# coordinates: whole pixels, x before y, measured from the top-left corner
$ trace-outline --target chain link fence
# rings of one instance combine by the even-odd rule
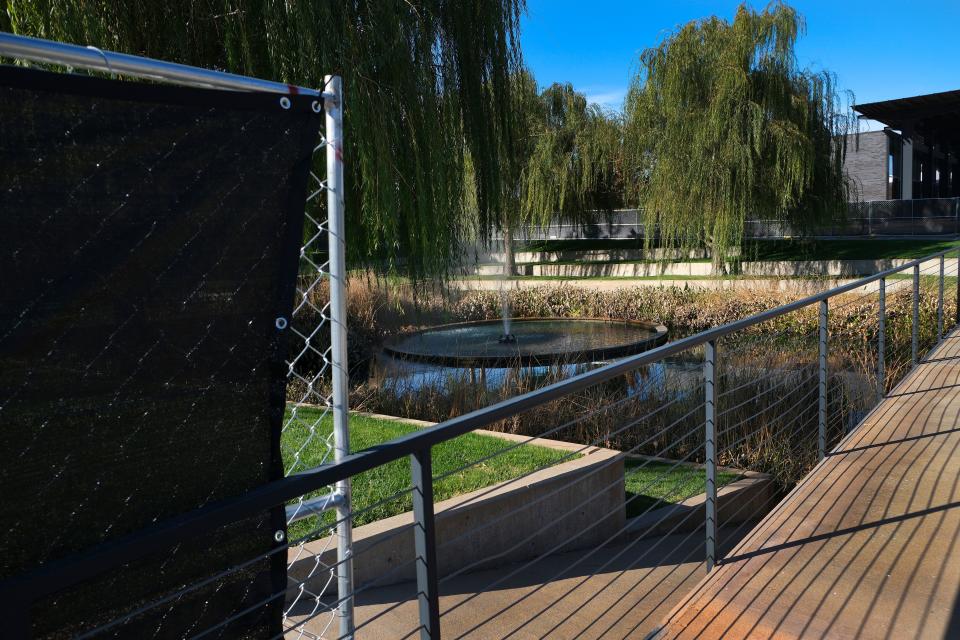
[[[287,364],[287,404],[281,438],[285,474],[289,476],[333,462],[349,452],[346,345],[345,268],[344,264],[341,96],[340,79],[330,76],[323,91],[334,94],[327,102],[326,127],[314,152],[314,170],[310,171],[311,190],[306,203],[304,239],[301,249],[296,299],[290,323],[291,342]],[[284,625],[296,628],[296,637],[324,637],[350,636],[353,628],[351,542],[351,518],[349,514],[349,479],[323,490],[299,496],[286,508],[288,532],[294,531],[289,543],[287,580],[289,585],[284,612]],[[305,626],[292,623],[291,613],[311,619],[324,618],[318,630],[308,632]],[[322,177],[318,173],[322,163],[326,169]],[[336,519],[328,516],[331,511],[338,513]],[[307,547],[314,539],[322,542]]]

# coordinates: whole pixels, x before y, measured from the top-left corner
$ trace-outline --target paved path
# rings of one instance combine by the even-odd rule
[[[550,279],[538,278],[517,278],[509,281],[509,288],[530,289],[546,287],[561,287],[584,288],[600,291],[614,291],[619,289],[636,287],[689,288],[720,290],[780,291],[792,295],[810,295],[851,283],[860,278],[828,278],[824,279],[787,277],[773,278],[756,277],[722,278],[707,277],[692,279],[650,278],[597,278]],[[451,281],[451,287],[467,290],[500,290],[503,286],[502,281],[494,279],[462,279]],[[887,286],[888,293],[897,288],[909,289],[913,282],[908,279],[888,279]],[[878,291],[878,283],[872,283],[853,290],[855,294],[872,293]]]
[[[891,638],[960,638],[960,378],[960,334],[952,334],[890,394],[892,395],[735,548],[722,565],[693,591],[668,616],[657,638]]]

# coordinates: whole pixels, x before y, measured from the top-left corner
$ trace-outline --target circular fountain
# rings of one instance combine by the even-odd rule
[[[636,354],[663,343],[668,335],[666,327],[652,322],[605,319],[541,318],[514,318],[508,323],[498,320],[461,323],[435,326],[400,337],[385,345],[385,352],[395,358],[452,367],[506,367],[595,362]]]

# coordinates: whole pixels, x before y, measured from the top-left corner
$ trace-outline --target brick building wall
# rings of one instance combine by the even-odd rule
[[[857,136],[851,135],[847,137],[847,151],[844,168],[848,176],[853,179],[856,185],[859,199],[865,201],[887,199],[887,172],[888,138],[884,131],[863,132]]]

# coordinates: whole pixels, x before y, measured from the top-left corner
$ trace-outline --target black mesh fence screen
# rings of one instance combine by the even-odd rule
[[[290,317],[302,230],[307,175],[322,116],[314,99],[294,96],[282,105],[280,96],[143,84],[0,67],[0,550],[0,580],[18,575],[214,501],[243,493],[283,474],[278,440],[284,407],[284,319]],[[263,554],[286,547],[274,535],[286,526],[281,509],[236,525],[37,603],[30,612],[35,635],[64,638],[114,619],[247,560],[264,557],[110,630],[119,637],[178,637],[200,633],[220,621],[234,619],[209,637],[265,637],[279,632],[281,604],[268,598],[285,587],[285,553]]]

